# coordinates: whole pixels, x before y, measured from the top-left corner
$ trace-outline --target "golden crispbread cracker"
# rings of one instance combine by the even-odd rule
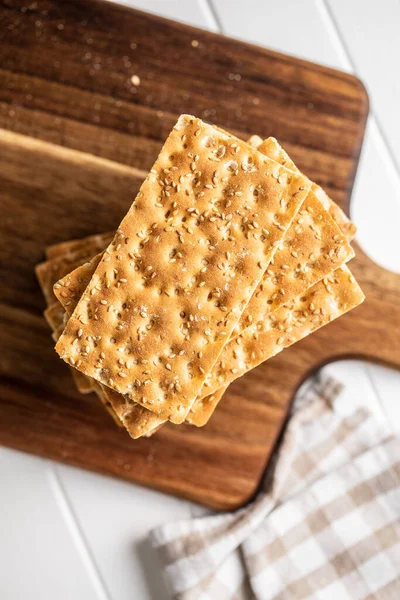
[[[92,248],[89,245],[77,252],[73,252],[47,260],[35,266],[35,273],[48,306],[54,303],[56,298],[53,292],[53,285],[61,278],[93,256]]]
[[[52,289],[57,278],[60,273],[66,274],[80,259],[76,258],[77,254],[67,259],[60,257],[54,260],[49,260],[44,262],[37,266],[36,271],[45,298],[50,305],[44,312],[45,317],[50,326],[53,331],[53,336],[54,342],[58,340],[64,328],[64,321],[63,319],[65,312],[61,305],[54,295]],[[75,369],[71,368],[71,372],[76,386],[79,392],[83,394],[89,393],[94,390],[94,381],[79,372]],[[85,254],[86,250],[80,254]]]
[[[276,252],[267,271],[245,310],[240,323],[234,330],[232,338],[243,330],[244,323],[256,325],[264,320],[266,316],[304,291],[332,271],[335,267],[349,260],[355,254],[344,238],[345,233],[340,234],[338,230],[339,225],[346,231],[346,224],[340,216],[341,210],[338,206],[339,213],[331,212],[331,218],[314,193],[310,191],[297,216],[287,232],[281,246]],[[271,158],[281,162],[290,168],[297,170],[295,165],[273,137],[264,142],[257,136],[252,136],[247,143],[266,153]],[[219,396],[215,402],[213,398],[205,403],[199,398],[193,405],[189,415],[192,423],[200,427],[207,422],[220,399]],[[338,225],[333,225],[332,218],[339,221]]]
[[[65,312],[64,310],[59,302],[56,302],[48,308],[44,313],[47,322],[52,330],[52,339],[57,342],[64,328],[64,318]],[[95,390],[95,381],[87,377],[72,367],[69,367],[75,384],[79,392],[83,394],[87,394]]]
[[[235,337],[247,326],[264,320],[267,315],[303,292],[354,256],[354,252],[336,223],[314,193],[310,191],[294,219],[245,310],[238,325],[234,328],[231,338]]]
[[[57,342],[64,328],[64,318],[65,312],[61,304],[57,300],[43,313],[53,332],[52,337],[55,342]],[[95,383],[94,381],[72,367],[70,367],[71,374],[78,391],[83,394],[87,394],[95,390]]]
[[[83,394],[87,394],[93,391],[97,394],[100,399],[119,426],[122,427],[122,424],[102,392],[101,386],[91,378],[83,374],[79,371],[70,366],[69,368],[75,384],[79,392]],[[53,340],[57,342],[65,326],[64,321],[65,311],[61,304],[58,301],[55,303],[45,311],[45,316],[47,312],[47,319],[53,331],[52,336]]]
[[[298,214],[289,228],[269,267],[240,320],[233,333],[236,335],[251,323],[255,324],[265,319],[267,315],[310,287],[316,282],[353,256],[353,251],[331,217],[313,193],[310,191]],[[82,294],[81,279],[85,280],[85,288],[99,262],[99,258],[77,269],[58,283],[55,292],[61,301],[71,296],[74,306]],[[220,400],[195,403],[187,420],[199,426],[211,417],[212,407]],[[139,411],[136,406],[129,422],[137,424],[137,430],[133,436],[141,434],[143,423],[145,427],[156,418]],[[129,407],[119,398],[118,411],[126,411]],[[206,419],[203,411],[198,410],[203,404],[209,411]],[[118,395],[114,394],[114,399],[117,406]],[[59,296],[60,291],[64,298]]]
[[[77,368],[156,413],[177,423],[183,421],[207,373],[211,368],[309,189],[304,177],[290,171],[267,158],[232,136],[228,136],[192,117],[182,116],[167,140],[155,164],[111,244],[107,249],[86,291],[55,348],[62,358]]]
[[[76,387],[81,394],[87,394],[93,392],[97,393],[97,389],[94,380],[88,377],[82,373],[70,366],[71,373]],[[61,336],[63,328],[60,333]],[[58,335],[57,341],[59,339]]]
[[[333,220],[312,192],[310,192],[303,204],[300,211],[289,228],[281,245],[277,250],[267,272],[264,276],[234,331],[236,335],[248,325],[265,319],[266,315],[304,291],[335,268],[353,256],[353,252]],[[98,258],[79,268],[55,285],[55,293],[62,302],[70,296],[75,306],[83,291],[81,281],[85,281],[85,288],[99,262]],[[142,427],[148,427],[147,420],[153,421],[155,417],[140,411],[136,407],[129,423],[137,423],[137,435],[141,433]],[[201,413],[196,421],[195,415],[199,405],[195,403],[190,414],[197,426],[201,420]],[[118,411],[129,409],[125,402],[119,400]],[[118,398],[115,393],[114,399],[116,406]],[[214,404],[210,402],[206,406],[210,407]],[[66,300],[67,305],[71,300]]]
[[[237,335],[248,325],[264,318],[266,314],[274,310],[311,286],[340,265],[354,257],[354,252],[339,229],[336,223],[314,193],[310,191],[300,210],[285,235],[258,287],[254,293],[239,322],[234,329],[231,338]],[[269,138],[264,142],[257,136],[253,136],[247,142],[272,153],[269,158],[282,160],[297,170],[290,158],[280,147],[274,138]],[[74,286],[69,286],[70,278],[65,278],[55,285],[66,288],[61,290],[61,294],[74,294]],[[89,262],[85,276],[88,283],[95,270]],[[80,246],[77,240],[73,241],[75,249],[82,249],[89,238],[85,238]],[[79,278],[84,276],[83,270],[78,268]],[[80,284],[78,285],[79,299],[82,293]],[[60,299],[56,289],[55,294]]]
[[[48,259],[84,251],[87,252],[87,248],[90,248],[93,255],[105,249],[112,240],[115,232],[108,232],[104,233],[91,235],[84,238],[66,241],[48,246],[45,251],[46,257]]]
[[[320,185],[310,181],[312,190],[322,203],[325,209],[329,211],[332,217],[336,222],[343,233],[350,242],[356,234],[356,227],[342,210],[326,193]],[[292,160],[279,144],[275,138],[270,137],[265,140],[261,140],[258,136],[252,136],[249,141],[251,145],[277,162],[296,172],[300,172]]]
[[[93,382],[94,388],[93,390],[96,394],[100,400],[104,407],[113,419],[115,423],[118,427],[122,428],[124,427],[121,421],[108,400],[101,385],[101,384],[86,376],[83,376],[87,379]],[[75,369],[71,368],[72,370],[80,375],[83,375]]]
[[[115,421],[117,419],[120,426],[124,425],[133,439],[141,437],[150,437],[165,421],[154,413],[136,403],[132,403],[130,400],[119,393],[72,368],[76,373],[92,382],[95,387],[95,390],[104,403],[112,407],[112,415]],[[59,300],[60,305],[70,317],[86,288],[100,260],[102,254],[98,254],[89,262],[82,265],[66,276],[57,284],[55,284],[55,293]]]
[[[130,402],[128,398],[106,386],[102,386],[105,397],[113,407],[121,422],[125,427],[132,438],[135,439],[142,437],[149,437],[165,423],[165,419],[161,418],[156,414],[137,403]]]
[[[359,305],[364,299],[364,295],[347,266],[341,266],[328,276],[310,288],[306,292],[267,316],[264,323],[249,327],[235,339],[226,344],[215,366],[207,378],[204,386],[198,398],[215,393],[222,385],[226,385],[292,344]]]
[[[65,325],[64,321],[65,311],[61,303],[54,297],[54,302],[44,311],[44,315],[53,332],[52,337],[55,342],[57,342],[63,330]],[[40,273],[42,282],[45,282],[46,289],[49,289],[54,283],[53,279],[60,270],[60,264],[71,266],[77,259],[74,255],[72,263],[63,256],[61,261],[58,261],[56,270],[54,267],[55,262],[51,261],[47,261],[41,264]],[[93,379],[91,379],[72,367],[70,367],[71,374],[78,391],[83,394],[87,394],[93,391],[98,393],[100,388]],[[87,241],[81,249],[80,254],[86,255]]]
[[[306,290],[334,269],[338,262],[342,263],[352,256],[352,251],[345,239],[332,219],[313,193],[309,193],[288,231],[281,245],[277,250],[266,275],[252,297],[240,321],[243,331],[245,322],[249,323],[248,316],[253,315],[252,323],[263,322],[268,315],[280,306]],[[55,285],[55,292],[62,304],[72,312],[81,296],[99,261],[99,255],[90,262],[76,269]],[[125,415],[129,415],[130,433],[134,439],[163,421],[158,416],[138,406],[127,403],[122,396],[110,390],[116,410],[121,418]],[[222,395],[222,389],[216,397],[204,399],[195,402],[186,420],[198,426],[205,425]],[[280,277],[281,273],[289,278],[288,283],[284,277]],[[325,251],[321,253],[321,244]],[[290,264],[290,269],[283,268]],[[133,412],[129,414],[130,406]]]
[[[83,264],[81,264],[56,282],[54,283],[53,290],[55,296],[70,317],[77,305],[90,281],[103,255],[102,251]]]
[[[197,427],[202,427],[206,425],[229,386],[227,385],[218,389],[213,393],[197,399],[193,405],[186,419],[186,422]]]
[[[46,320],[50,327],[53,331],[57,331],[59,328],[64,327],[64,316],[65,312],[63,308],[59,302],[56,301],[48,307],[43,313]]]

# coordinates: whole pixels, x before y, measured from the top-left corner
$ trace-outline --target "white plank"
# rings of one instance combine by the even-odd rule
[[[216,29],[216,24],[211,12],[209,10],[206,1],[200,0],[120,0],[118,3],[155,14],[191,25],[215,31]]]
[[[378,264],[396,273],[400,273],[400,238],[399,234],[400,218],[400,183],[389,162],[384,160],[385,152],[380,136],[377,135],[374,122],[369,122],[357,174],[350,207],[350,214],[358,228],[357,239],[364,251]]]
[[[378,420],[384,418],[394,432],[400,432],[400,372],[383,366],[356,360],[344,360],[327,365],[323,370],[328,374],[344,384],[344,389],[342,393],[349,406],[356,404],[366,406]]]
[[[159,524],[175,520],[189,518],[191,514],[190,509],[193,505],[177,498],[137,486],[70,467],[58,465],[57,470],[69,502],[73,507],[74,514],[106,587],[114,600],[150,600],[154,598],[158,600],[167,600],[168,596],[155,555],[146,542],[148,532]]]
[[[400,372],[378,365],[367,364],[366,369],[375,390],[380,399],[384,411],[388,419],[392,426],[394,431],[400,434]]]
[[[377,419],[386,419],[386,416],[382,409],[379,399],[372,386],[366,370],[366,363],[358,360],[341,360],[327,365],[323,368],[323,372],[333,377],[344,385],[342,393],[342,397],[349,406],[349,410],[356,406],[364,406],[370,410]]]
[[[21,600],[27,598],[45,600],[71,600],[71,598],[85,598],[85,600],[105,600],[106,596],[99,589],[82,561],[61,510],[52,492],[51,464],[47,461],[0,447],[1,508],[0,513],[0,598],[7,600]]]
[[[347,69],[333,44],[325,26],[324,15],[318,10],[318,0],[290,0],[283,2],[273,2],[269,0],[247,0],[243,2],[237,2],[230,0],[212,0],[224,33],[268,48],[332,67]]]
[[[399,62],[400,56],[400,0],[384,0],[380,2],[376,2],[365,0],[327,0],[330,11],[338,30],[356,71],[366,84],[370,94],[372,108],[381,127],[400,172],[400,120],[399,116],[400,96]]]

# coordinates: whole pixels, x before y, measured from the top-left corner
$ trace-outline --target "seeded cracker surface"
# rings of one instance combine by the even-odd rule
[[[356,232],[356,228],[344,212],[328,195],[322,187],[311,181],[311,189],[329,212],[336,222],[341,230],[350,242],[355,236]],[[281,147],[276,139],[272,137],[263,140],[258,136],[252,136],[249,141],[249,144],[285,167],[296,172],[300,172],[285,150]]]
[[[310,285],[319,281],[328,274],[329,257],[339,265],[351,258],[354,254],[348,244],[343,243],[343,235],[350,241],[355,237],[356,229],[354,225],[342,210],[326,193],[322,188],[311,181],[311,189],[297,217],[290,227],[280,247],[277,251],[267,271],[242,316],[240,325],[247,323],[251,328],[244,335],[257,339],[257,331],[264,331],[264,320],[270,315],[285,314],[281,311],[273,312],[271,308],[279,309],[285,299],[285,305],[295,298],[296,284],[294,278],[304,283],[308,280]],[[215,370],[209,374],[210,381],[206,381],[205,385],[192,407],[187,420],[197,426],[204,426],[208,421],[228,386],[221,388],[216,392],[202,398],[206,390],[208,391],[216,374]],[[270,158],[292,170],[299,172],[291,158],[273,137],[263,140],[258,136],[253,136],[247,142]],[[329,222],[315,203],[317,198],[341,230],[342,237],[332,230],[329,235]],[[281,350],[273,342],[273,333],[269,336],[270,344],[264,343],[264,361]],[[240,372],[233,355],[233,359],[223,364],[228,379]],[[302,332],[311,332],[315,317],[306,314]],[[233,333],[243,332],[245,328],[237,326]],[[218,376],[220,384],[224,376],[222,369]],[[298,329],[296,341],[304,337]],[[314,241],[310,236],[310,226],[315,234]],[[357,302],[353,308],[363,300],[363,294]],[[278,320],[275,327],[284,327]],[[354,282],[346,283],[347,287],[354,286]],[[305,292],[306,285],[299,293]],[[266,301],[270,310],[264,306]],[[322,322],[319,326],[327,324]]]
[[[122,426],[121,422],[116,415],[110,403],[106,398],[99,384],[74,368],[70,367],[71,373],[78,391],[84,395],[93,391],[97,394],[103,404],[118,426]],[[52,337],[56,343],[63,331],[64,327],[66,313],[62,304],[57,299],[44,311],[44,315],[53,332]],[[52,278],[58,270],[54,272],[53,265],[53,260],[48,260],[41,264],[41,274],[45,279],[47,283],[50,283]],[[59,252],[53,254],[52,258],[65,259],[65,255],[70,253],[66,250],[70,243],[65,241],[65,248],[62,248],[64,244],[60,244]],[[88,252],[93,252],[96,246],[86,240],[80,240],[86,242],[80,245],[79,251],[83,251],[85,247]],[[83,286],[82,292],[85,290]]]
[[[324,277],[338,266],[354,257],[354,252],[336,223],[314,193],[310,191],[276,251],[267,270],[263,276],[233,332],[231,337],[235,337],[249,325],[261,321],[270,313]],[[64,298],[63,305],[67,306],[72,301],[76,304],[83,292],[81,280],[88,284],[100,259],[100,255],[58,282],[54,291],[60,301]]]
[[[287,303],[327,275],[338,265],[342,264],[353,256],[353,251],[333,220],[312,191],[307,197],[277,250],[268,268],[232,334],[233,338],[251,324],[261,329],[267,317],[281,306]],[[89,282],[100,259],[99,255],[88,263],[78,268],[58,282],[55,286],[55,293],[69,314],[71,314]],[[142,432],[159,424],[160,418],[141,407],[131,413],[132,405],[127,404],[122,396],[105,388],[105,394],[112,394],[109,398],[121,419],[129,418],[130,433],[135,438]],[[219,389],[219,394],[209,399],[198,399],[193,405],[187,420],[198,426],[204,425],[205,413],[211,417],[211,407],[216,404],[222,394]],[[279,349],[274,346],[269,352]]]
[[[248,305],[232,335],[233,338],[251,324],[262,329],[262,324],[269,314],[301,293],[328,274],[337,266],[344,263],[353,256],[353,252],[337,225],[312,191],[307,197],[276,252],[268,269]],[[161,418],[137,405],[129,406],[123,396],[104,388],[106,394],[133,437],[138,437],[161,422]],[[55,293],[70,314],[81,296],[97,265],[100,258],[96,257],[92,262],[77,269],[55,285]],[[220,388],[215,394],[196,400],[186,420],[198,426],[205,425],[226,388]],[[274,140],[273,150],[274,156],[290,160],[284,152]],[[270,356],[279,351],[274,345],[269,350]],[[107,240],[107,234],[104,234],[104,244]],[[80,248],[75,241],[76,250]]]
[[[35,273],[48,306],[55,302],[56,299],[53,292],[53,286],[55,282],[74,269],[81,265],[84,261],[88,259],[88,251],[90,256],[90,248],[77,252],[73,252],[65,256],[57,256],[35,266]]]
[[[63,317],[64,313],[53,292],[53,286],[58,279],[79,265],[93,253],[93,245],[86,243],[76,250],[66,253],[55,254],[51,259],[37,265],[35,269],[37,277],[48,307],[44,313],[45,318],[54,332],[59,328],[62,333],[63,325]],[[87,377],[75,369],[70,369],[76,386],[79,392],[83,394],[90,393],[94,388],[94,384],[93,380]],[[57,341],[59,337],[53,334],[53,338]]]
[[[155,164],[102,260],[55,348],[62,358],[86,374],[177,424],[184,420],[208,372],[212,367],[309,189],[304,178],[278,165],[236,138],[222,133],[192,117],[182,116],[167,140]]]
[[[221,386],[225,386],[269,358],[275,355],[287,347],[359,305],[364,299],[364,295],[347,266],[342,266],[289,303],[281,307],[266,318],[262,326],[250,326],[240,335],[225,346],[215,366],[207,379],[207,384],[200,393],[198,401],[210,393],[214,394]]]
[[[287,347],[355,307],[363,301],[364,295],[348,269],[341,267],[288,303],[266,316],[263,326],[253,325],[244,330],[242,334],[225,346],[216,365],[209,376],[209,385],[206,398],[200,394],[187,417],[186,421],[200,427],[205,425],[211,416],[226,389],[225,382],[232,381],[260,363],[275,355]],[[104,387],[106,400],[112,405],[133,438],[153,433],[163,421],[155,414],[137,404],[129,406],[122,395]],[[223,379],[224,387],[219,387]]]
[[[317,283],[305,293],[268,316],[261,332],[252,327],[248,328],[237,340],[238,348],[232,343],[225,346],[219,361],[211,375],[210,385],[208,389],[219,388],[201,399],[201,392],[187,418],[187,422],[200,427],[206,425],[231,382],[264,361],[280,352],[285,348],[306,337],[311,333],[359,305],[364,299],[364,295],[348,269],[344,267],[340,267],[325,280]],[[334,292],[334,303],[336,307],[336,311],[332,309],[332,288]],[[218,388],[220,376],[224,381],[224,387]],[[326,293],[326,285],[330,286],[331,292]]]
[[[102,384],[72,368],[72,371],[92,382],[96,393],[107,407],[111,407],[113,419],[121,426],[123,424],[133,439],[141,437],[150,437],[165,421],[156,414],[137,403],[133,403],[123,395]],[[55,285],[55,293],[59,300],[59,306],[64,308],[68,316],[71,316],[84,292],[101,258],[102,253],[95,256],[91,261],[80,266]],[[58,335],[55,341],[59,339]]]
[[[52,337],[55,342],[57,342],[64,328],[64,316],[65,312],[60,304],[58,302],[51,305],[44,313],[46,319],[52,330]],[[97,393],[95,381],[72,367],[70,367],[71,374],[78,391],[82,394],[87,394],[93,391]]]
[[[314,193],[310,191],[293,221],[270,263],[232,335],[234,337],[244,330],[247,325],[262,323],[266,316],[320,280],[338,266],[349,260],[354,256],[354,252],[335,222]]]

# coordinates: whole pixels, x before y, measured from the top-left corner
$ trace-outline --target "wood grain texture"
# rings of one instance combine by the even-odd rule
[[[169,491],[217,508],[235,508],[253,496],[284,423],[294,392],[307,375],[322,364],[346,356],[361,356],[400,367],[400,338],[396,324],[400,323],[400,278],[376,266],[359,250],[350,266],[368,298],[362,306],[280,354],[233,384],[206,428],[167,425],[153,439],[134,441],[116,427],[94,397],[77,395],[66,366],[56,357],[48,328],[41,314],[45,306],[32,269],[43,258],[45,245],[116,228],[179,113],[190,112],[246,138],[253,133],[276,136],[307,175],[325,187],[336,201],[347,207],[368,111],[365,90],[355,77],[115,5],[92,2],[38,0],[34,3],[12,0],[0,2],[0,140],[1,264],[0,305],[2,320],[0,347],[0,442],[5,445]],[[130,82],[134,73],[141,77],[137,88]]]

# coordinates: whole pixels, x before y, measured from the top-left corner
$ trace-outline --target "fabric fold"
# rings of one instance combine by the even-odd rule
[[[297,394],[283,439],[265,475],[260,493],[252,503],[234,513],[220,514],[164,525],[151,532],[149,540],[161,559],[172,597],[181,600],[238,599],[282,600],[292,598],[394,598],[394,588],[400,585],[400,444],[384,421],[375,419],[361,403],[350,406],[341,399],[341,385],[320,373],[302,387]]]

